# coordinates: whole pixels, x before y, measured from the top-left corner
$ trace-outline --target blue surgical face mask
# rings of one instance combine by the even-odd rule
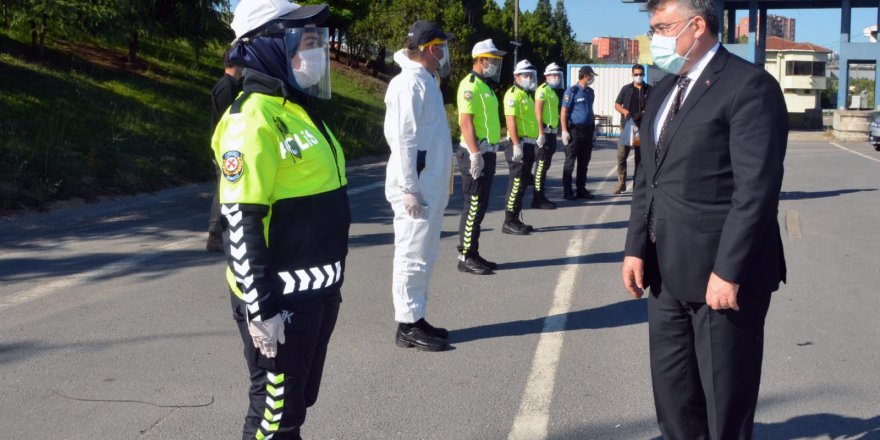
[[[673,74],[679,74],[687,60],[689,55],[696,44],[696,38],[690,48],[684,56],[678,55],[676,51],[677,40],[689,27],[693,19],[692,17],[680,32],[674,37],[654,35],[651,40],[651,52],[655,65],[666,72]]]

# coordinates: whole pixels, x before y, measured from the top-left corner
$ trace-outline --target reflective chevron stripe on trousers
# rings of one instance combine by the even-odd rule
[[[464,149],[458,148],[455,154],[461,178],[463,198],[463,207],[461,215],[459,232],[460,238],[458,251],[466,257],[474,255],[479,249],[479,239],[482,222],[488,207],[492,183],[495,173],[496,161],[495,152],[482,153],[484,167],[481,176],[474,180],[470,174],[470,158],[468,152]]]

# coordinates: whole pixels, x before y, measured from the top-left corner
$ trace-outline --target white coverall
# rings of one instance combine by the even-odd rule
[[[430,276],[438,254],[443,215],[449,199],[452,159],[451,136],[439,86],[434,76],[420,64],[409,59],[402,50],[394,54],[394,61],[401,66],[402,72],[390,81],[385,98],[386,110],[384,132],[391,151],[386,174],[385,194],[394,212],[395,253],[393,263],[392,290],[396,322],[413,323],[424,317]],[[404,193],[420,193],[423,201],[421,218],[412,218],[406,211],[403,200]],[[419,151],[425,151],[425,165],[421,173],[417,174],[417,156]]]

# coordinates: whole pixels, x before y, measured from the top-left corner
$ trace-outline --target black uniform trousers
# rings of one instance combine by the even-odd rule
[[[557,139],[556,134],[550,133],[544,135],[545,137],[545,145],[541,148],[536,148],[536,161],[537,165],[535,170],[534,185],[534,192],[537,193],[543,194],[544,190],[544,185],[546,181],[546,177],[551,163],[551,159],[556,150],[556,143]]]
[[[760,383],[764,337],[764,324],[771,297],[769,292],[764,293],[740,291],[737,297],[740,311],[727,310],[715,311],[704,303],[677,301],[669,292],[663,291],[662,282],[656,263],[656,247],[649,241],[646,271],[652,282],[648,303],[649,337],[650,357],[653,391],[659,427],[665,440],[714,440],[751,439]]]
[[[576,164],[576,178],[575,182],[577,192],[586,192],[587,170],[591,158],[593,147],[593,137],[595,125],[573,125],[570,130],[571,140],[569,144],[565,146],[565,159],[563,171],[563,187],[565,194],[572,194],[571,184],[573,172]]]
[[[484,165],[481,175],[478,179],[473,179],[470,173],[470,154],[465,148],[457,148],[455,154],[461,176],[463,199],[463,208],[460,223],[460,239],[458,250],[465,258],[477,255],[479,248],[479,239],[481,228],[481,223],[488,207],[492,183],[496,168],[496,157],[495,152],[486,152],[482,154]]]
[[[214,194],[212,200],[212,205],[210,209],[208,224],[208,232],[211,232],[221,234],[225,228],[225,226],[222,220],[219,198],[219,181],[222,177],[220,168],[212,161],[217,179],[215,181],[216,185],[214,189]]]
[[[507,212],[517,214],[521,211],[526,188],[533,182],[532,167],[535,162],[536,154],[536,145],[532,143],[528,143],[522,142],[523,154],[522,160],[518,162],[512,161],[513,153],[512,145],[505,149],[505,157],[508,163],[509,171],[507,194],[505,208]]]
[[[285,344],[279,344],[276,357],[272,359],[265,357],[254,345],[244,317],[244,303],[233,296],[234,314],[243,342],[245,359],[249,370],[251,383],[249,391],[250,401],[243,429],[242,440],[260,439],[274,433],[273,440],[301,440],[300,428],[306,418],[306,409],[316,402],[324,366],[328,343],[335,326],[342,298],[338,292],[285,306],[281,314],[285,322]]]

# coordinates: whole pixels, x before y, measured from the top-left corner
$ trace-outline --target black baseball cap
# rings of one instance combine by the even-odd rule
[[[579,70],[579,78],[585,76],[585,75],[598,76],[598,75],[593,69],[591,66],[585,65],[586,66],[582,66]]]
[[[435,23],[423,20],[417,20],[410,26],[407,37],[409,49],[415,49],[436,40],[447,41],[454,38],[453,34],[442,31]]]

